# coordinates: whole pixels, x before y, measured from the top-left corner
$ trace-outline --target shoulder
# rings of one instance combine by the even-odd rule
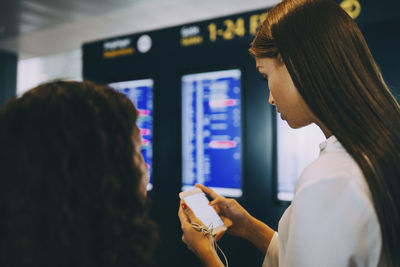
[[[342,187],[352,184],[352,189],[360,193],[372,203],[370,192],[362,171],[352,157],[343,149],[341,149],[322,154],[308,166],[305,169],[302,173],[296,185],[295,195],[307,188],[311,186],[322,187],[326,184],[334,185]]]
[[[299,191],[292,202],[290,212],[286,219],[288,233],[282,236],[288,238],[281,243],[286,246],[287,257],[302,263],[295,266],[350,266],[353,261],[362,262],[359,266],[374,266],[378,263],[381,247],[381,236],[379,223],[373,206],[354,182],[345,177],[336,177],[332,179],[323,179],[313,183]]]
[[[343,233],[348,232],[348,234],[355,231],[354,227],[360,227],[363,223],[370,224],[374,229],[378,224],[375,209],[371,198],[369,189],[362,172],[357,164],[347,152],[343,151],[332,151],[321,155],[304,170],[297,184],[292,205],[292,211],[297,219],[304,220],[310,225],[310,219],[320,223],[324,222],[331,228],[339,227]]]
[[[280,235],[280,241],[290,258],[285,260],[295,259],[304,263],[295,266],[321,266],[322,262],[329,262],[328,266],[347,266],[355,257],[364,263],[371,262],[375,264],[379,259],[381,244],[380,228],[375,209],[370,197],[370,193],[363,174],[357,164],[348,153],[337,145],[337,147],[331,147],[323,151],[320,156],[305,169],[297,182],[293,202],[280,223],[280,234],[285,228],[287,232]],[[315,252],[310,254],[309,250]]]
[[[333,211],[337,211],[343,216],[356,220],[369,220],[376,221],[376,213],[369,188],[362,171],[352,157],[344,150],[338,150],[322,154],[304,170],[297,183],[294,196],[293,206],[301,207],[300,212],[308,211],[313,212],[318,210],[320,214],[325,214],[330,217]]]

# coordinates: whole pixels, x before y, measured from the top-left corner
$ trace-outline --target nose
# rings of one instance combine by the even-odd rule
[[[268,100],[271,105],[275,106],[275,101],[271,93],[269,93],[269,100]]]

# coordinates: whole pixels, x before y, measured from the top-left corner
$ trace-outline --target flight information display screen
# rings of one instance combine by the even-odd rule
[[[277,199],[283,201],[292,201],[296,183],[302,172],[311,162],[318,158],[319,152],[319,144],[323,142],[325,138],[319,127],[314,124],[298,129],[291,129],[285,120],[284,122],[280,117],[279,113],[277,113],[277,178]]]
[[[238,68],[229,70],[182,75],[182,191],[192,188],[196,182],[209,187],[218,193],[225,196],[238,197],[242,196],[242,176],[241,125],[241,72]]]
[[[134,104],[138,111],[137,125],[140,130],[141,135],[142,139],[142,144],[141,151],[149,172],[149,182],[147,186],[147,190],[151,190],[153,188],[152,181],[152,147],[153,125],[153,87],[154,83],[152,79],[144,79],[142,80],[136,80],[112,83],[108,85],[112,87],[116,90],[126,95]]]

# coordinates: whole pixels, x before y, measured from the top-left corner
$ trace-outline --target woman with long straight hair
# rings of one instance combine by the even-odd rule
[[[305,169],[297,182],[293,201],[280,220],[277,234],[266,225],[249,215],[236,201],[224,198],[203,186],[198,186],[213,199],[212,204],[218,207],[221,215],[230,219],[233,224],[227,232],[247,239],[266,254],[263,266],[400,266],[400,107],[388,89],[357,25],[343,9],[331,0],[284,0],[268,12],[266,19],[260,28],[249,50],[254,57],[258,71],[267,79],[270,92],[269,103],[275,106],[283,119],[293,128],[299,128],[315,122],[328,139],[320,145],[321,155]],[[184,202],[179,211],[182,224],[184,242],[208,265],[217,266],[222,264],[217,258],[211,257],[205,237],[191,228],[191,221],[196,220]]]

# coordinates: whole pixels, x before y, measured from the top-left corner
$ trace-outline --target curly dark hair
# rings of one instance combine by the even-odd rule
[[[0,266],[154,266],[153,252],[157,238],[156,226],[147,216],[148,205],[147,200],[139,189],[142,178],[139,167],[134,165],[133,157],[134,151],[132,136],[137,116],[137,111],[131,102],[123,95],[108,87],[88,82],[54,81],[37,87],[26,93],[21,97],[9,101],[0,111],[0,214],[1,218],[0,233]]]

